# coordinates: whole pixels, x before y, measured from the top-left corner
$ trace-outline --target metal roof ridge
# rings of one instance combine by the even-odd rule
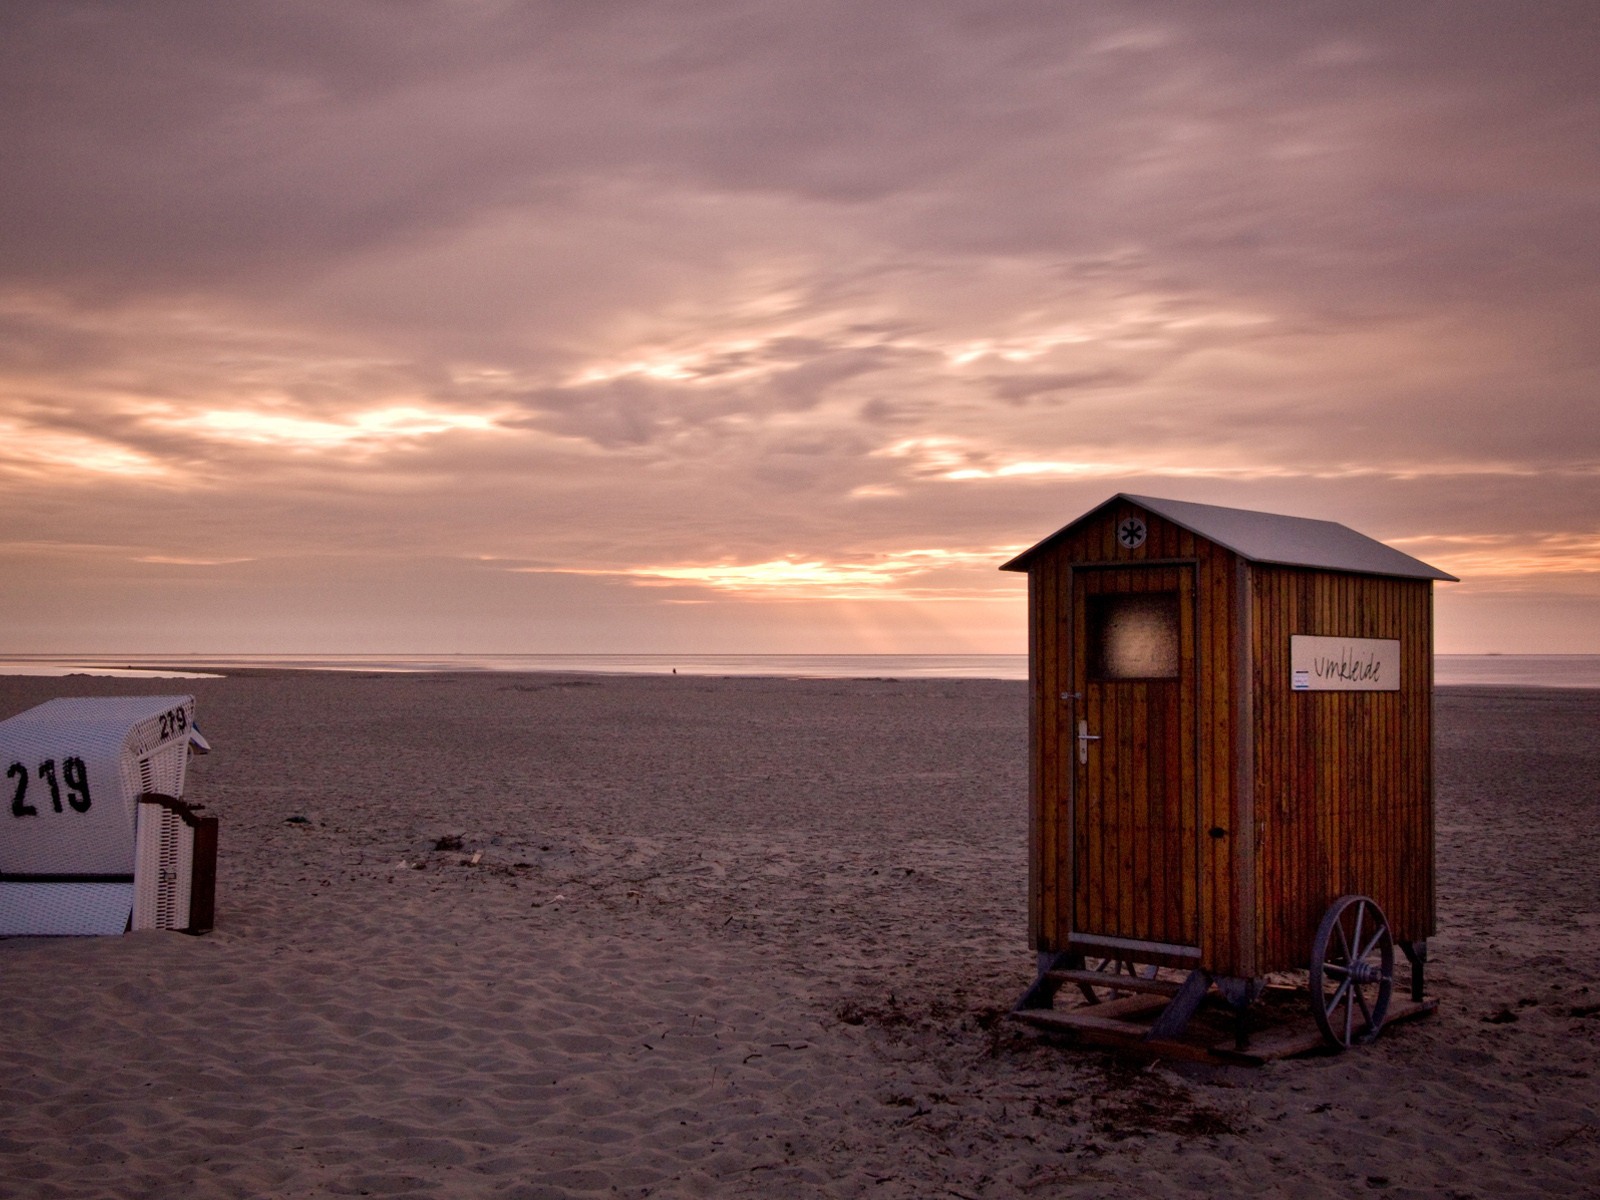
[[[1000,570],[1024,570],[1026,562],[1042,548],[1091,519],[1119,500],[1133,503],[1250,561],[1273,565],[1300,566],[1370,575],[1458,582],[1458,578],[1385,543],[1336,521],[1120,492],[1086,512],[1002,565]]]

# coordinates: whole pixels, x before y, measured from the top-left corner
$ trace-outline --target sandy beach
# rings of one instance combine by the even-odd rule
[[[1437,700],[1439,936],[1431,943],[1432,1019],[1393,1027],[1372,1047],[1256,1068],[1135,1062],[1062,1046],[1003,1019],[1035,967],[1026,939],[1026,684],[1012,682],[526,675],[246,672],[208,681],[0,678],[0,718],[59,695],[191,693],[215,753],[192,764],[187,797],[221,820],[216,926],[212,934],[0,940],[0,1197],[486,1196],[515,1198],[685,1196],[972,1197],[1205,1195],[1492,1197],[1600,1195],[1600,691],[1442,689]]]

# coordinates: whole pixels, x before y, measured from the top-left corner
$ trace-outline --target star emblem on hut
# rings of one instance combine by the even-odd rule
[[[1118,523],[1116,536],[1120,544],[1126,549],[1134,549],[1143,545],[1147,535],[1147,528],[1145,522],[1137,517],[1129,517]]]

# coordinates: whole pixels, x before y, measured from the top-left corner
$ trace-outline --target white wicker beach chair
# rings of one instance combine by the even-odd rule
[[[196,830],[202,829],[202,849],[209,838],[211,859],[202,872],[214,871],[214,820],[204,829],[181,801],[191,748],[207,749],[194,727],[194,698],[187,696],[57,698],[0,723],[0,770],[5,772],[0,811],[0,935],[119,934],[130,928],[191,928]],[[210,894],[203,896],[204,924],[209,927]]]

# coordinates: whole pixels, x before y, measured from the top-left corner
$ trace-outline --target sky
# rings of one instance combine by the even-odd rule
[[[1026,581],[998,565],[1119,491],[1338,520],[1463,578],[1436,588],[1436,648],[1443,652],[1600,652],[1600,7],[1588,0],[1358,2],[818,0],[350,0],[98,3],[16,0],[0,13],[0,653],[1025,653]]]

